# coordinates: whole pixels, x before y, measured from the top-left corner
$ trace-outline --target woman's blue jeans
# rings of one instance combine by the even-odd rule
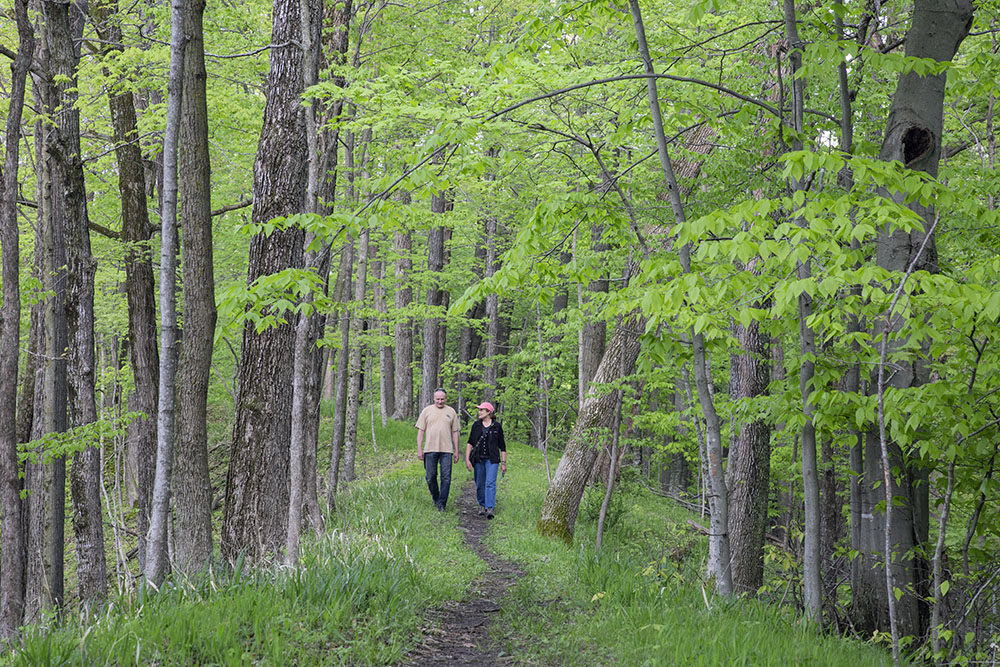
[[[480,460],[473,464],[474,479],[476,486],[476,494],[479,505],[489,509],[494,509],[496,504],[496,494],[497,478],[500,465],[487,460]]]

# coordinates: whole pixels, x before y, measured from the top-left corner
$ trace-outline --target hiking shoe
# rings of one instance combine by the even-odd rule
[[[478,516],[482,516],[486,514],[486,508],[483,506],[479,506],[478,513],[477,511]]]
[[[491,508],[487,509],[485,515],[487,519],[493,519],[494,517],[494,510]]]

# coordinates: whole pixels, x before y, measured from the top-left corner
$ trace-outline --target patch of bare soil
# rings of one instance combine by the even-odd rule
[[[484,515],[479,517],[474,485],[471,481],[464,486],[455,506],[466,545],[485,561],[487,566],[482,576],[473,583],[468,598],[462,601],[451,601],[429,613],[424,625],[421,644],[408,655],[404,664],[408,667],[429,667],[449,665],[467,665],[496,666],[511,664],[511,658],[502,654],[501,647],[491,644],[488,635],[490,626],[498,616],[503,598],[522,572],[517,564],[500,558],[485,547],[482,542],[490,523]]]

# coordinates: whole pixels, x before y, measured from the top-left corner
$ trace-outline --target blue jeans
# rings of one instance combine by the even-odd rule
[[[476,486],[476,494],[479,505],[489,509],[494,509],[496,504],[496,493],[497,477],[500,465],[487,460],[480,460],[473,464],[474,472],[474,478]]]
[[[448,497],[451,483],[453,454],[449,452],[425,452],[423,459],[425,467],[426,479],[432,498],[437,507],[445,508]],[[438,482],[438,464],[440,464],[440,488]]]

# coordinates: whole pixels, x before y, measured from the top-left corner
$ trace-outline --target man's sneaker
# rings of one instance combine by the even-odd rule
[[[440,503],[436,504],[437,511],[444,512],[445,510],[445,505]]]
[[[486,510],[486,519],[490,519],[494,518],[494,510],[491,508]]]
[[[480,505],[477,513],[480,517],[486,514],[486,509],[485,507]]]

